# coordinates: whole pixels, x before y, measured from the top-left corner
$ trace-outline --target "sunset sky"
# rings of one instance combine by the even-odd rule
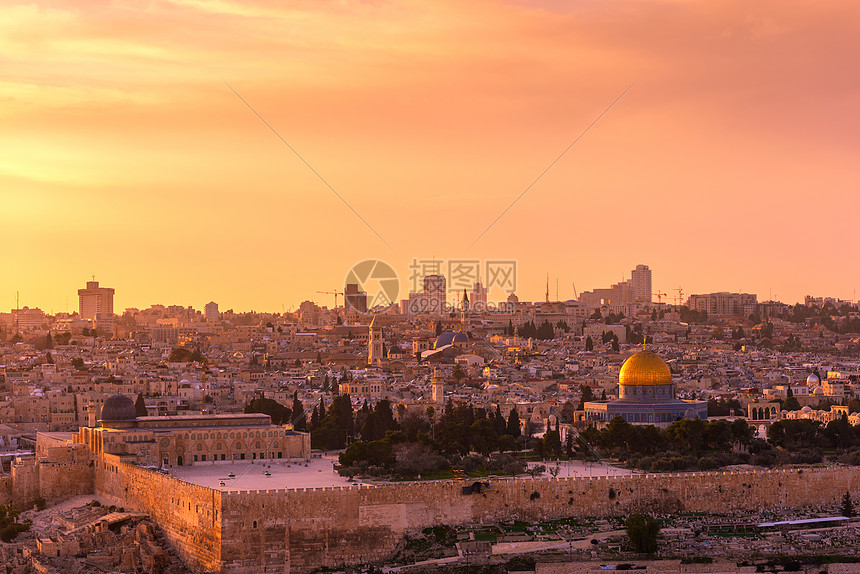
[[[340,289],[351,265],[367,258],[385,259],[406,280],[411,259],[516,259],[520,299],[543,299],[547,272],[562,298],[619,281],[639,262],[652,267],[655,291],[682,287],[686,293],[739,290],[794,303],[807,294],[853,298],[860,283],[858,212],[860,197],[860,3],[846,1],[495,1],[67,0],[32,2],[4,1],[0,6],[0,232],[0,311],[14,307],[16,290],[24,304],[52,312],[77,310],[76,290],[92,276],[116,290],[116,310],[159,303],[276,311],[310,299],[331,307],[332,298],[315,291]],[[634,81],[630,91],[471,249],[468,245]],[[228,83],[391,245],[386,247],[230,90]]]

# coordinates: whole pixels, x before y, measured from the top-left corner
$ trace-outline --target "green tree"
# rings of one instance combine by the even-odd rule
[[[80,371],[85,369],[84,368],[84,363],[83,358],[79,357],[76,357],[71,360],[72,365],[75,369]]]
[[[808,419],[799,419],[797,420],[785,419],[774,422],[768,429],[767,434],[769,442],[776,446],[788,449],[807,448],[811,448],[819,446],[823,439],[821,431],[821,422]]]
[[[593,351],[594,347],[594,344],[592,339],[589,335],[586,339],[585,346],[585,350],[588,351]]]
[[[584,410],[584,403],[592,401],[595,399],[591,387],[585,384],[580,384],[580,389],[581,397],[579,405],[576,410]],[[566,419],[566,422],[571,422],[571,421]]]
[[[328,449],[328,450],[344,448],[349,440],[354,436],[354,424],[353,411],[350,396],[345,394],[336,396],[327,409],[321,423],[321,428],[311,433],[311,440],[313,448]]]
[[[516,408],[512,408],[512,409],[507,420],[506,430],[506,434],[507,434],[516,438],[520,437],[522,433],[521,428],[519,417]]]
[[[266,398],[254,398],[244,409],[244,413],[257,413],[268,414],[271,418],[272,424],[279,425],[285,424],[290,422],[292,413],[290,409],[274,400]]]
[[[139,393],[136,399],[135,403],[136,417],[144,417],[148,415],[148,413],[143,396],[143,395]]]
[[[801,409],[800,405],[797,398],[793,396],[789,396],[782,402],[781,406],[781,410],[790,411],[796,411]]]
[[[192,351],[184,347],[179,346],[174,348],[171,352],[168,357],[168,362],[175,363],[186,363],[192,361]]]
[[[464,377],[465,378],[466,374],[462,366],[458,362],[454,367],[452,371],[452,378],[454,378],[456,385],[457,383],[458,387]]]
[[[648,515],[637,513],[631,515],[626,519],[625,524],[626,530],[632,546],[638,553],[653,554],[657,549],[657,540],[660,529],[658,521],[654,518]]]
[[[292,412],[292,418],[293,428],[298,431],[303,431],[307,430],[307,417],[304,411],[303,403],[298,398],[297,389],[294,394],[291,412]]]
[[[750,425],[743,419],[739,418],[732,422],[731,427],[731,435],[733,441],[745,445],[749,445],[755,435],[756,431],[754,427]]]
[[[853,503],[850,494],[850,492],[846,491],[842,499],[841,505],[840,507],[842,516],[850,518],[854,516],[855,512]]]
[[[311,417],[310,425],[309,430],[312,432],[318,429],[320,425],[320,421],[319,410],[317,406],[314,406]]]

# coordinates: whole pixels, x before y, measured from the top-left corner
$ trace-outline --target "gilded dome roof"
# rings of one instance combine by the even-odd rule
[[[671,372],[667,364],[656,354],[650,351],[642,350],[629,357],[622,366],[619,375],[619,384],[624,385],[667,385],[672,384]]]

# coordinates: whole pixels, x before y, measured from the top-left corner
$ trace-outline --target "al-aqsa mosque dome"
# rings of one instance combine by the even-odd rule
[[[656,353],[644,349],[635,353],[626,359],[619,372],[619,398],[615,400],[586,402],[584,406],[586,420],[594,421],[600,426],[605,425],[616,416],[620,416],[630,423],[647,424],[664,427],[682,418],[707,418],[707,403],[703,401],[688,401],[677,399],[671,371],[667,363]]]
[[[123,395],[117,394],[106,399],[101,409],[99,418],[103,421],[110,422],[127,421],[136,419],[136,413],[135,402]]]

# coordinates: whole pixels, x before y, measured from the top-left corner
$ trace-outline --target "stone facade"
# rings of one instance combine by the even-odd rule
[[[164,531],[167,538],[185,563],[193,570],[203,572],[219,571],[221,558],[221,495],[219,491],[185,482],[155,470],[123,462],[123,455],[106,454],[97,462],[94,473],[95,493],[112,501],[117,505],[147,513]]]
[[[635,512],[653,513],[751,511],[838,503],[845,491],[860,497],[860,466],[731,472],[709,472],[578,478],[516,479],[492,479],[490,488],[478,494],[465,495],[460,481],[413,482],[370,486],[279,490],[223,491],[178,480],[159,470],[138,465],[134,453],[103,453],[91,459],[82,457],[84,445],[69,443],[64,446],[37,447],[38,457],[13,463],[11,481],[0,481],[15,502],[32,500],[40,494],[50,501],[87,489],[124,507],[149,514],[164,531],[168,540],[189,567],[198,572],[222,572],[232,574],[271,572],[286,574],[384,559],[407,531],[443,524],[490,523],[514,520],[537,521],[569,517],[622,516]],[[65,485],[63,477],[75,472],[77,486]]]
[[[724,512],[728,509],[756,510],[836,503],[846,491],[860,495],[860,468],[831,468],[823,469],[693,473],[586,478],[508,479],[493,481],[491,489],[480,494],[463,495],[461,482],[443,481],[340,488],[254,491],[222,493],[221,572],[237,573],[266,572],[305,572],[322,565],[331,567],[386,558],[406,531],[435,525],[518,520],[535,521],[576,516],[626,515],[636,511],[660,513],[691,512]]]

